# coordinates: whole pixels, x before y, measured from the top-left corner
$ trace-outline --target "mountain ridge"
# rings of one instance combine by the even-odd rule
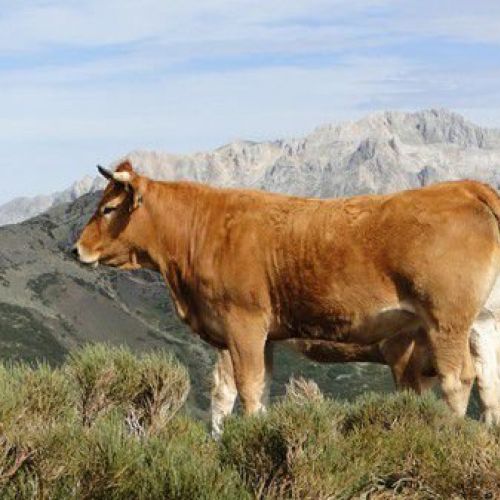
[[[221,186],[257,188],[298,195],[327,197],[392,191],[421,186],[432,182],[467,177],[488,182],[496,186],[500,184],[500,129],[485,128],[474,124],[458,114],[444,109],[432,109],[415,112],[389,111],[370,114],[360,120],[319,126],[305,137],[262,142],[238,140],[209,151],[180,155],[155,151],[135,150],[112,163],[111,168],[127,158],[142,173],[160,180],[193,180]],[[104,188],[104,181],[99,177],[86,176],[64,191],[32,198],[17,198],[0,206],[0,226],[25,220],[61,203],[77,200],[78,196]]]

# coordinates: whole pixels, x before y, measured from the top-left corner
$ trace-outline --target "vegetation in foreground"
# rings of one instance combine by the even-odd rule
[[[60,368],[23,365],[0,365],[0,485],[2,498],[133,498],[146,499],[335,498],[388,498],[395,494],[413,498],[498,498],[500,494],[500,429],[489,429],[476,421],[455,419],[432,394],[422,398],[408,393],[387,396],[369,394],[352,403],[340,403],[324,397],[314,384],[299,379],[290,383],[286,397],[274,405],[267,414],[249,418],[237,417],[229,418],[220,442],[212,440],[204,423],[192,419],[182,410],[190,387],[186,370],[167,353],[154,353],[136,357],[128,350],[95,345],[77,352]]]

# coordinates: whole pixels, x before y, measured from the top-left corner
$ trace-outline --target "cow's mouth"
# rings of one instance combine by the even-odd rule
[[[99,260],[88,261],[80,259],[79,258],[79,262],[87,267],[96,268],[99,266]]]
[[[99,258],[96,254],[92,254],[84,249],[81,245],[77,244],[72,248],[72,253],[77,260],[82,264],[95,268],[99,265]]]

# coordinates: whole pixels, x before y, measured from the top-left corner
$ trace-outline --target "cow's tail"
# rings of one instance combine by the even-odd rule
[[[478,188],[475,193],[477,197],[489,210],[497,222],[500,231],[500,197],[496,190],[490,186],[486,184],[478,183]]]
[[[377,343],[366,345],[362,345],[323,340],[295,339],[289,339],[283,343],[308,358],[314,361],[322,363],[365,362],[371,362],[385,364],[384,358]]]

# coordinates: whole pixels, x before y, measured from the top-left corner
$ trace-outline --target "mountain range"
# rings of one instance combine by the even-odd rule
[[[386,192],[421,186],[435,181],[462,178],[472,178],[484,181],[496,186],[500,185],[500,130],[481,127],[471,123],[456,113],[442,109],[420,111],[415,113],[389,112],[372,114],[358,121],[320,127],[304,138],[263,142],[237,141],[210,152],[181,155],[150,151],[133,151],[114,163],[127,159],[141,172],[153,178],[169,180],[188,179],[224,186],[243,186],[307,196],[330,197],[375,192]],[[75,200],[85,193],[98,191],[104,184],[101,178],[88,176],[76,182],[65,191],[33,198],[18,198],[0,206],[0,225],[22,221],[61,203]]]

